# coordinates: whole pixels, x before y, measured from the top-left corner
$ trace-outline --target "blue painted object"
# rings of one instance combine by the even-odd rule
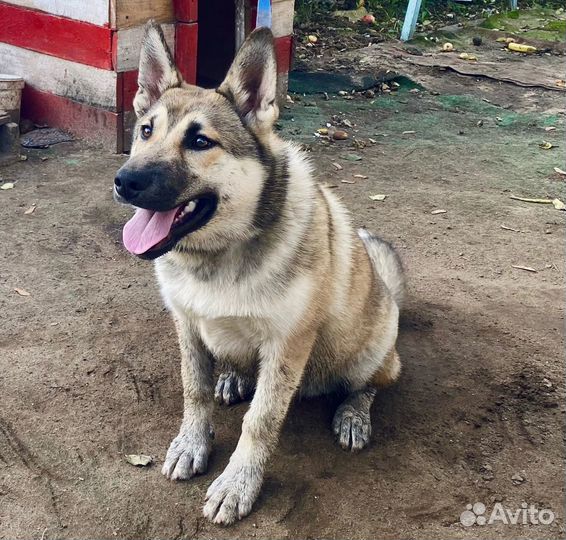
[[[422,0],[409,0],[409,1],[400,38],[403,41],[408,41],[413,37],[421,6]],[[510,10],[518,10],[518,0],[510,0]],[[463,1],[468,2],[473,0],[455,0],[458,1]]]
[[[419,15],[420,10],[421,6],[422,0],[409,0],[404,22],[401,33],[401,41],[407,41],[411,39],[414,33]]]
[[[264,27],[271,28],[272,26],[272,15],[271,0],[258,0],[257,9],[256,28]]]

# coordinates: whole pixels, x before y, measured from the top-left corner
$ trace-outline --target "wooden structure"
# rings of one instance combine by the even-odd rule
[[[128,150],[133,116],[132,102],[137,88],[137,69],[143,26],[150,17],[161,23],[181,73],[188,82],[209,86],[217,85],[224,75],[244,34],[252,30],[255,25],[256,0],[0,0],[0,72],[22,76],[26,82],[22,100],[22,117],[44,124],[65,129],[82,138],[99,141],[107,148],[120,152]],[[292,53],[292,31],[294,0],[272,0],[273,30],[276,40],[279,70],[285,86]]]

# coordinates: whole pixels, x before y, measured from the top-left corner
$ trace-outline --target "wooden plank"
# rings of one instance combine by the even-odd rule
[[[278,73],[285,73],[289,72],[291,64],[293,52],[293,40],[292,36],[286,36],[282,37],[275,38],[275,46],[277,62]]]
[[[409,0],[400,38],[402,41],[406,41],[410,40],[413,36],[416,26],[417,21],[419,16],[422,0]]]
[[[280,37],[287,36],[293,33],[294,4],[294,0],[275,0],[272,4],[272,30],[275,38]]]
[[[82,104],[67,98],[41,91],[30,86],[26,86],[23,91],[22,102],[22,117],[29,119],[39,124],[45,124],[66,130],[83,139],[92,141],[100,144],[105,148],[113,152],[121,152],[123,140],[121,135],[122,129],[122,114]]]
[[[149,19],[153,19],[161,23],[171,23],[175,21],[175,16],[173,6],[173,0],[110,0],[111,4],[110,9],[110,13],[111,25],[113,29],[118,29],[134,27],[145,24]]]
[[[117,74],[112,71],[100,69],[82,64],[50,56],[4,43],[0,43],[0,72],[20,76],[25,79],[26,84],[47,92],[91,105],[98,106],[108,109],[115,110],[117,105],[116,94],[116,84]]]
[[[0,2],[0,42],[2,42],[103,69],[112,69],[111,44],[111,29],[84,22],[53,15]]]
[[[115,32],[115,68],[118,72],[122,72],[134,70],[138,68],[140,51],[144,30],[143,25],[138,27],[123,29]],[[172,53],[174,53],[175,43],[175,24],[164,24],[162,27],[167,43]]]
[[[56,15],[82,21],[101,26],[105,26],[109,24],[109,0],[90,0],[86,1],[74,0],[3,0],[5,3],[31,9],[37,10]]]
[[[178,22],[196,22],[198,18],[198,0],[173,0],[175,17]]]
[[[198,32],[198,23],[177,23],[176,27],[175,48],[175,61],[178,69],[186,82],[193,84],[196,82],[197,56]]]

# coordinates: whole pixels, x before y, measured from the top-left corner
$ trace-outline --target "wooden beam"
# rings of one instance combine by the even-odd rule
[[[1,2],[0,3],[0,42],[47,54],[56,57],[104,69],[112,69],[112,58],[111,54],[112,36],[109,28],[95,25]]]
[[[198,0],[173,0],[174,7],[175,19],[179,22],[196,22],[198,18]]]
[[[177,23],[175,37],[175,62],[179,70],[185,81],[192,84],[196,83],[197,56],[198,34],[198,23]]]
[[[172,0],[111,0],[110,13],[111,25],[113,29],[129,28],[145,24],[149,19],[153,19],[161,23],[174,23],[175,17]]]
[[[26,8],[42,11],[51,14],[82,21],[101,26],[107,26],[109,23],[109,0],[90,0],[86,1],[74,0],[3,0],[5,3]]]
[[[80,102],[105,108],[111,110],[116,110],[117,103],[116,96],[116,84],[117,74],[112,71],[97,68],[40,53],[4,43],[0,43],[0,73],[22,76],[27,84],[50,93],[67,97]]]
[[[404,22],[401,33],[401,40],[406,41],[410,40],[413,36],[416,26],[417,21],[419,16],[422,0],[409,0]]]

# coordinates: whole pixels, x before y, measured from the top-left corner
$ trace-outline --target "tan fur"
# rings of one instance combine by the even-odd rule
[[[213,398],[228,404],[245,397],[256,382],[255,395],[244,418],[240,440],[224,472],[209,487],[204,514],[215,523],[229,524],[249,513],[261,487],[264,471],[290,404],[295,394],[312,395],[343,390],[348,395],[334,416],[333,429],[341,446],[354,452],[368,444],[371,432],[370,409],[377,386],[395,381],[401,366],[395,347],[398,325],[398,303],[403,285],[401,266],[391,247],[367,233],[356,234],[347,210],[332,192],[314,182],[309,165],[295,146],[278,138],[272,128],[277,117],[275,56],[271,36],[267,30],[256,31],[244,44],[219,91],[197,89],[177,80],[177,72],[154,25],[149,25],[140,67],[139,118],[137,129],[152,121],[153,133],[147,141],[136,134],[128,167],[142,169],[158,161],[188,173],[179,179],[171,207],[207,191],[218,194],[217,212],[206,225],[182,238],[170,252],[156,259],[156,272],[165,303],[175,318],[180,344],[185,405],[182,425],[168,452],[162,472],[170,479],[186,479],[205,470],[211,446]],[[219,144],[203,153],[185,148],[187,133],[196,129]],[[213,373],[215,362],[224,369],[214,392]],[[146,89],[160,88],[164,80],[170,83],[157,97]]]

